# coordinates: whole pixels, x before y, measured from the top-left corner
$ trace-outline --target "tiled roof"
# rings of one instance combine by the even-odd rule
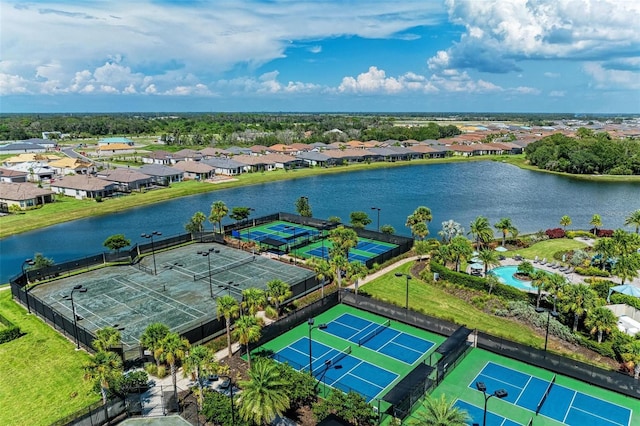
[[[64,189],[66,188],[78,190],[93,191],[100,191],[111,188],[115,188],[116,184],[107,180],[89,175],[73,175],[62,177],[51,183],[51,188],[59,188]]]
[[[16,201],[30,200],[40,196],[52,195],[53,191],[46,190],[38,187],[32,183],[20,183],[0,182],[0,199]]]

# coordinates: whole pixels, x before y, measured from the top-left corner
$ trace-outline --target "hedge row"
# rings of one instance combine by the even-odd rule
[[[609,272],[606,271],[596,267],[591,266],[586,268],[581,267],[577,267],[575,268],[575,272],[580,275],[587,276],[608,277],[610,276]]]
[[[453,271],[435,262],[430,262],[431,272],[438,273],[440,278],[455,284],[461,285],[470,288],[488,292],[489,288],[486,278],[477,277],[466,274]],[[505,284],[498,283],[493,290],[493,294],[508,300],[528,300],[528,297],[526,293]]]
[[[18,338],[22,335],[20,328],[1,315],[0,316],[0,323],[4,324],[7,328],[0,330],[0,344],[8,342]]]

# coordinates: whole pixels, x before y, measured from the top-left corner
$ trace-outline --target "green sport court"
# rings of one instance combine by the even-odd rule
[[[631,426],[640,424],[640,401],[563,376],[504,357],[474,347],[466,357],[451,372],[435,390],[432,395],[437,396],[444,394],[450,399],[456,399],[456,405],[469,413],[473,420],[469,424],[482,424],[484,411],[484,394],[476,388],[476,382],[485,383],[487,395],[499,389],[507,390],[507,396],[501,399],[493,397],[488,401],[487,416],[487,426],[513,426],[520,425],[553,426],[562,425],[585,426]]]
[[[389,322],[386,318],[340,304],[315,317],[310,342],[309,337],[309,325],[305,323],[257,348],[254,352],[272,356],[276,361],[284,362],[301,371],[309,371],[309,343],[311,343],[311,354],[313,374],[318,381],[319,389],[323,395],[333,387],[347,392],[351,390],[358,392],[369,402],[380,405],[382,410],[388,408],[388,404],[381,400],[386,393],[420,363],[429,358],[435,347],[444,341],[443,337],[394,321]],[[326,328],[319,326],[326,324]]]
[[[327,239],[327,233],[314,227],[296,224],[284,221],[275,221],[269,223],[243,229],[239,231],[233,231],[232,236],[247,241],[253,241],[264,247],[270,248],[280,252],[288,252],[304,258],[315,257],[325,259],[329,259],[329,251],[332,247],[331,241]],[[349,262],[358,261],[364,263],[399,246],[395,244],[360,237],[357,246],[349,250]]]
[[[157,275],[153,275],[154,259],[150,254],[141,260],[142,268],[137,265],[111,266],[82,273],[35,286],[29,293],[32,299],[38,299],[61,315],[72,319],[72,305],[66,297],[76,285],[83,285],[87,292],[74,292],[74,303],[79,326],[92,333],[103,327],[117,325],[125,328],[122,332],[122,342],[126,350],[137,347],[139,338],[149,324],[155,322],[162,322],[172,330],[182,332],[198,327],[216,318],[215,298],[228,294],[240,300],[242,290],[253,287],[265,289],[267,281],[280,279],[291,285],[309,279],[315,279],[312,271],[262,256],[255,255],[217,243],[195,243],[154,253]],[[55,317],[47,319],[56,322]]]

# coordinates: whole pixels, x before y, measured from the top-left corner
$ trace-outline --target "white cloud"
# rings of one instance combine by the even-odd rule
[[[545,72],[543,75],[548,78],[556,78],[560,77],[560,74],[555,72]]]
[[[520,94],[530,94],[535,95],[540,94],[540,90],[535,88],[523,86],[518,86],[520,87],[515,88],[515,91]]]
[[[25,94],[29,93],[28,86],[28,81],[22,77],[18,75],[12,75],[4,73],[0,73],[0,95]]]
[[[630,70],[612,69],[605,68],[602,63],[589,62],[584,65],[583,68],[586,73],[593,78],[594,81],[597,88],[602,89],[618,89],[622,88],[640,90],[640,72]]]
[[[318,45],[316,45],[311,47],[307,50],[312,53],[317,54],[322,52],[322,46]]]
[[[552,97],[563,97],[566,95],[566,91],[556,90],[554,90],[549,92],[549,96]]]
[[[397,94],[403,92],[422,92],[429,93],[438,91],[438,89],[424,76],[411,72],[406,73],[398,77],[387,77],[385,71],[371,65],[367,72],[359,74],[357,77],[348,76],[343,78],[341,83],[336,90],[341,93],[374,94]]]

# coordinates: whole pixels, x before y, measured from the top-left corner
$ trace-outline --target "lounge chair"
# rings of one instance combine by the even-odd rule
[[[536,255],[533,261],[533,263],[537,264],[539,261],[538,255],[537,257]]]
[[[546,258],[543,258],[541,262],[540,260],[540,265],[546,265],[547,261]]]
[[[559,271],[564,273],[567,269],[568,271],[568,267],[566,266],[562,266],[558,268]]]
[[[551,268],[556,269],[560,266],[557,262],[553,262],[555,263],[552,263]]]

